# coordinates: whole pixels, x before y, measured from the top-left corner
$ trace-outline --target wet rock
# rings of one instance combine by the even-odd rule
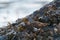
[[[4,32],[7,32],[3,35],[7,35],[8,36],[8,40],[12,40],[10,39],[14,40],[18,39],[16,40],[60,40],[59,37],[60,39],[60,1],[58,0],[56,0],[46,5],[40,9],[35,11],[34,13],[33,11],[33,14],[27,16],[21,19],[16,20],[16,23],[11,23],[13,24],[9,23],[8,25],[6,29],[5,28],[6,31]],[[0,30],[0,33],[2,33],[1,36],[3,33],[4,31],[4,30]],[[14,35],[14,33],[15,33],[15,34]]]

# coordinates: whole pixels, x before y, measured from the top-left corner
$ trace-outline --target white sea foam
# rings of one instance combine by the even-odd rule
[[[43,0],[45,1],[39,0],[0,0],[0,27],[5,26],[6,26],[8,22],[12,22],[11,23],[15,21],[16,19],[24,17],[32,13],[34,13],[32,12],[36,10],[39,9],[46,4],[47,4],[53,0]]]

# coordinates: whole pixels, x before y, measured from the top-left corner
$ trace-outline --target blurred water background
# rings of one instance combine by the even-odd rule
[[[54,0],[0,0],[0,28],[2,28],[7,25],[8,21],[9,22],[13,23],[14,22],[19,18],[21,18],[31,14],[36,10],[39,9],[50,2]]]

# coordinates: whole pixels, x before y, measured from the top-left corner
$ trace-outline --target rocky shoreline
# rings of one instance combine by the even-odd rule
[[[8,26],[6,28],[2,29],[0,29],[0,36],[2,36],[2,38],[0,37],[1,40],[60,40],[60,4],[59,6],[60,2],[59,0],[55,1],[54,1],[46,5],[40,9],[35,11],[36,12],[32,12],[34,13],[21,19],[16,20],[16,23],[11,23],[13,24],[9,23],[8,22]]]

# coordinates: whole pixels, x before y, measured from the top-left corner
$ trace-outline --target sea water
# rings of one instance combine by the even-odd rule
[[[34,11],[39,9],[50,2],[54,0],[0,0],[0,27],[2,27],[7,26],[8,22],[12,23],[16,21],[18,18],[22,18],[33,13]]]

